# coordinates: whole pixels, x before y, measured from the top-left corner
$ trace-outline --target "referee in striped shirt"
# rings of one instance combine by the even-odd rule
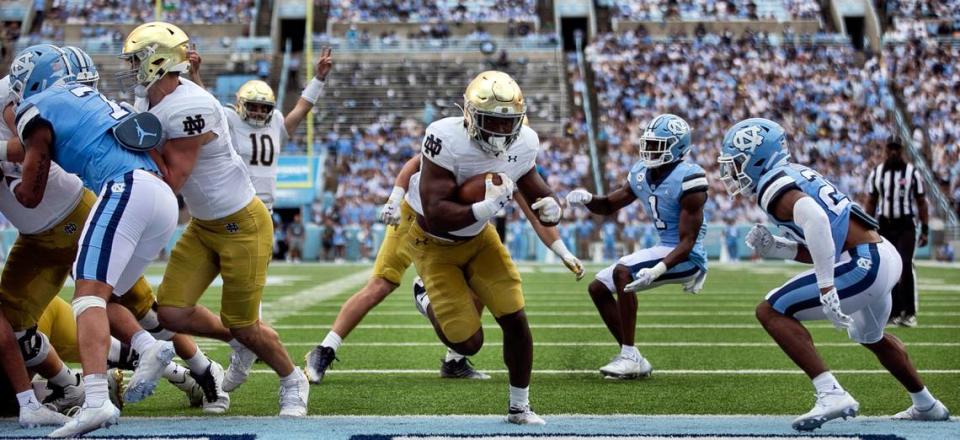
[[[918,170],[903,159],[903,147],[898,139],[890,139],[886,146],[886,160],[870,173],[867,183],[871,190],[866,212],[878,214],[879,220],[880,234],[893,244],[901,256],[903,268],[900,281],[892,291],[893,303],[890,319],[890,323],[906,327],[917,326],[916,311],[917,297],[915,275],[913,268],[913,260],[916,246],[926,246],[928,239],[928,215],[922,178]],[[916,222],[919,218],[920,234],[918,240]]]

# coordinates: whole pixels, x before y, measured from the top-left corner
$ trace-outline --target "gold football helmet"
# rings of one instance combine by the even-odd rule
[[[168,73],[181,73],[189,71],[189,62],[187,56],[187,46],[189,42],[189,36],[177,26],[163,22],[150,22],[135,28],[125,39],[122,51],[121,58],[128,61],[131,68],[128,72],[121,72],[117,76],[125,86],[132,87],[139,96],[145,96],[146,91],[158,80]]]
[[[520,135],[525,117],[526,106],[521,89],[508,74],[498,71],[485,71],[476,76],[469,84],[464,95],[464,119],[468,135],[485,151],[491,154],[499,154],[507,150]]]
[[[259,80],[250,80],[242,85],[238,90],[236,94],[236,110],[241,119],[254,126],[263,127],[267,125],[271,120],[276,103],[276,99],[273,90],[266,82]]]

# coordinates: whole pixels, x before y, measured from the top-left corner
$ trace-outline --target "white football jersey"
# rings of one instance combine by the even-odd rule
[[[233,107],[224,107],[230,129],[233,146],[242,159],[246,166],[257,195],[269,209],[272,209],[275,198],[276,184],[278,169],[278,159],[282,146],[286,143],[288,136],[284,122],[284,116],[279,110],[275,109],[269,123],[263,127],[254,126],[243,120]]]
[[[40,203],[35,208],[27,208],[20,203],[13,192],[19,183],[22,174],[20,164],[3,161],[0,165],[4,177],[0,181],[0,212],[23,234],[37,234],[47,231],[68,216],[79,203],[83,189],[83,184],[80,178],[65,171],[55,163],[51,162],[50,169],[44,195]],[[9,95],[9,76],[0,79],[0,112],[11,102]],[[13,138],[13,133],[5,123],[0,122],[0,140],[6,141]]]
[[[470,139],[463,124],[463,117],[448,117],[435,122],[427,127],[421,147],[422,158],[454,173],[458,186],[473,176],[488,173],[504,173],[515,182],[534,168],[539,148],[538,134],[529,127],[523,126],[520,135],[507,151],[496,157],[484,151]],[[429,184],[429,182],[421,182],[421,176],[417,175],[410,182],[406,200],[417,213],[423,215],[419,189],[421,184]],[[448,232],[452,235],[460,237],[474,237],[482,231],[487,222],[479,221],[460,230]]]
[[[255,193],[242,160],[233,148],[226,116],[220,103],[206,90],[181,76],[179,86],[148,111],[156,115],[163,125],[163,141],[213,132],[218,137],[201,147],[195,166],[181,191],[191,216],[201,220],[216,220],[234,213],[249,204]],[[146,99],[138,99],[134,107],[139,110],[146,107]]]

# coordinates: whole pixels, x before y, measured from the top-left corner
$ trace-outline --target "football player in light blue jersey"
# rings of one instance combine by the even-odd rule
[[[703,169],[697,165],[683,160],[691,145],[690,127],[681,117],[663,113],[650,122],[640,140],[640,159],[631,169],[626,183],[605,196],[594,195],[583,189],[576,189],[567,195],[568,204],[582,204],[594,214],[609,215],[637,200],[641,201],[647,214],[652,218],[659,234],[660,244],[622,257],[618,262],[600,271],[587,289],[607,327],[621,347],[621,352],[599,371],[607,378],[631,379],[648,376],[652,371],[652,366],[635,347],[635,338],[637,303],[636,292],[667,284],[681,284],[686,292],[696,293],[701,290],[707,274],[707,260],[702,241],[706,233],[703,211],[707,196],[708,183]]]
[[[106,373],[110,334],[106,305],[112,295],[121,295],[130,290],[145,268],[167,243],[176,225],[177,203],[172,190],[159,176],[159,167],[147,151],[158,143],[161,135],[158,121],[127,111],[89,87],[75,83],[66,56],[59,48],[49,45],[36,45],[23,50],[16,56],[11,68],[11,90],[18,102],[16,127],[22,146],[18,152],[8,151],[8,155],[23,157],[22,181],[13,192],[24,206],[35,207],[43,197],[51,160],[67,171],[78,175],[91,190],[99,192],[99,197],[83,229],[80,248],[73,269],[76,287],[72,308],[77,319],[78,339],[84,375],[85,402],[72,421],[52,433],[51,437],[73,437],[117,422],[120,412],[109,400]],[[146,388],[150,390],[174,354],[173,344],[153,340],[141,354],[141,363],[157,367],[147,372]]]
[[[836,327],[846,330],[850,339],[867,347],[910,393],[913,405],[893,418],[919,420],[947,420],[950,412],[924,386],[903,345],[895,336],[883,332],[891,310],[891,290],[898,281],[902,266],[895,248],[878,234],[876,222],[855,203],[819,174],[809,168],[789,162],[785,131],[780,125],[767,119],[754,118],[738,122],[725,133],[719,160],[722,181],[731,195],[755,193],[759,205],[785,237],[773,236],[764,225],[756,225],[748,234],[745,242],[761,256],[812,263],[814,268],[803,272],[769,293],[756,310],[757,318],[770,335],[786,353],[811,379],[816,390],[816,403],[812,410],[796,419],[792,426],[798,430],[814,430],[833,418],[857,416],[860,404],[841,387],[817,353],[810,334],[800,321],[829,319]]]

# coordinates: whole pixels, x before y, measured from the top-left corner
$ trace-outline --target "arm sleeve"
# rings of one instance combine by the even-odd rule
[[[807,247],[812,259],[816,276],[818,287],[822,288],[834,286],[834,269],[835,247],[831,232],[830,222],[828,216],[818,204],[810,197],[801,197],[795,204],[793,210],[795,223],[802,229]]]

